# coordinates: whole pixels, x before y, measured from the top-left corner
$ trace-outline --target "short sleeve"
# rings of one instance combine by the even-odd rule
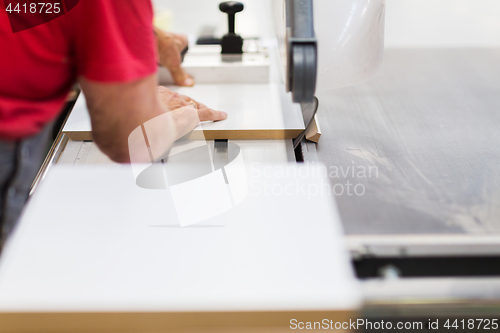
[[[151,75],[157,71],[157,51],[153,29],[153,12],[151,0],[84,0],[79,2],[77,6],[67,14],[67,18],[71,20],[71,33],[76,70],[76,74],[91,80],[103,82],[130,82]]]

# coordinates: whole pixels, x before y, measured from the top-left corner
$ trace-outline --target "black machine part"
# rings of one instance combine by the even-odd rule
[[[317,41],[314,30],[313,4],[311,0],[286,0],[287,50],[287,90],[292,92],[293,100],[296,103],[312,103],[316,88],[317,64]]]
[[[228,1],[220,4],[219,9],[223,12],[228,14],[228,33],[224,35],[221,41],[222,54],[243,54],[243,40],[241,36],[235,33],[235,19],[236,13],[243,11],[244,7],[242,3],[235,1]]]

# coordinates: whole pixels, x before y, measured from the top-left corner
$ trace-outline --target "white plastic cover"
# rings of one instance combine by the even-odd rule
[[[368,78],[377,72],[381,67],[383,58],[385,13],[385,0],[314,0],[314,12],[315,30],[318,41],[319,55],[317,90],[328,90],[351,85]]]

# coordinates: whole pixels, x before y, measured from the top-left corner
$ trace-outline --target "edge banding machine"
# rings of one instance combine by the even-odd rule
[[[500,279],[494,277],[472,280],[464,278],[404,278],[404,261],[422,257],[427,250],[435,257],[461,244],[438,244],[419,241],[402,245],[389,236],[369,236],[345,235],[333,193],[323,190],[331,183],[315,147],[321,135],[316,110],[323,110],[315,93],[349,85],[371,76],[381,67],[385,0],[358,2],[354,9],[350,1],[308,0],[272,1],[276,40],[242,39],[235,28],[235,15],[244,8],[238,2],[228,2],[220,8],[228,14],[229,32],[219,41],[205,36],[185,54],[184,67],[198,82],[193,88],[168,87],[228,114],[227,122],[203,123],[173,146],[166,160],[148,165],[116,165],[93,145],[91,128],[83,94],[67,107],[71,110],[34,183],[30,200],[15,232],[5,247],[0,263],[0,332],[27,332],[116,331],[124,332],[289,331],[293,322],[326,322],[333,326],[361,318],[386,319],[498,314],[499,301],[492,298],[479,300],[476,293],[478,282],[499,291]],[[340,36],[349,32],[351,40],[339,51]],[[169,84],[169,72],[160,68],[160,83]],[[453,291],[456,286],[470,290],[470,297]],[[315,11],[332,13],[327,21]]]

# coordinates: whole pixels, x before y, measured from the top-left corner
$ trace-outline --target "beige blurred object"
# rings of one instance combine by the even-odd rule
[[[70,91],[67,96],[66,98],[66,102],[72,102],[76,101],[79,95],[80,91],[80,89],[78,85],[75,85]]]
[[[171,31],[173,13],[171,10],[165,9],[161,9],[163,10],[156,11],[155,13],[153,22],[155,27],[167,31]]]
[[[316,115],[315,114],[314,118],[309,125],[306,130],[306,132],[305,136],[307,140],[317,143],[319,140],[321,136],[321,131],[318,120]]]

